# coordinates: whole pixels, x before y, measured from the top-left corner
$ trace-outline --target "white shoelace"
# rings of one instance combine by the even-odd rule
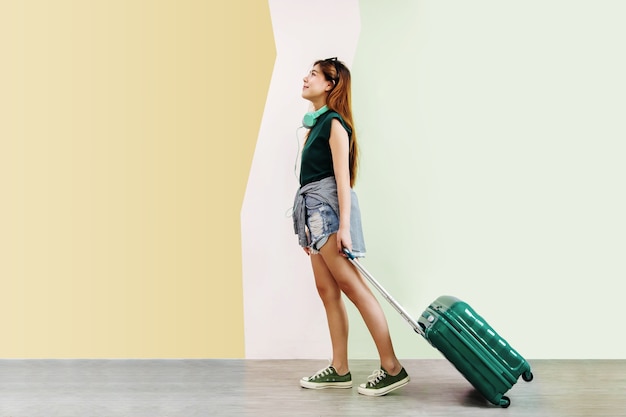
[[[329,375],[332,373],[331,368],[330,366],[320,370],[314,375],[309,379],[312,380],[328,375]]]
[[[383,379],[386,377],[386,373],[381,369],[376,369],[368,378],[368,383],[372,385],[376,385],[377,384]]]

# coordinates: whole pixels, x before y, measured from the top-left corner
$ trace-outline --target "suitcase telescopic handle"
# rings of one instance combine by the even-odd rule
[[[409,324],[413,329],[416,332],[422,336],[425,337],[424,329],[420,326],[418,322],[414,320],[404,308],[386,291],[358,260],[354,254],[348,248],[343,248],[343,251],[347,258],[357,269],[382,295],[394,308]]]

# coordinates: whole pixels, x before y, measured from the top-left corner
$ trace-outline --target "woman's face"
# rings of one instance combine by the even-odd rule
[[[302,97],[309,100],[314,100],[326,95],[332,88],[332,82],[328,81],[325,77],[319,66],[320,65],[315,65],[303,79]]]

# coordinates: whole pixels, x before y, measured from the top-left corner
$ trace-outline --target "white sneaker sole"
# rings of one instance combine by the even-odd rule
[[[358,388],[358,392],[363,395],[370,396],[382,396],[387,394],[390,392],[400,388],[408,384],[410,380],[409,375],[407,377],[395,383],[390,385],[383,388],[377,389],[366,388],[366,384],[361,384]]]
[[[335,389],[345,389],[352,388],[352,381],[340,382],[316,383],[308,381],[307,378],[302,378],[300,382],[301,387],[309,389],[328,389],[326,388]]]

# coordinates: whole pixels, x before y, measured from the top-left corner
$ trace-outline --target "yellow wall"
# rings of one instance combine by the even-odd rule
[[[240,357],[244,355],[240,240],[240,209],[275,57],[269,10],[266,1],[134,0],[11,0],[0,3],[0,318],[1,358]]]

